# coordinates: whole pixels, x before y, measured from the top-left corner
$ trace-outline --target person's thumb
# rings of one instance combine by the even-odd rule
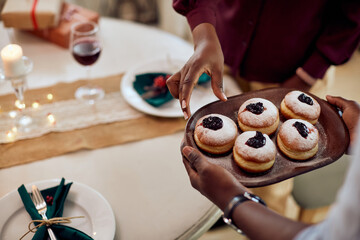
[[[205,163],[206,165],[206,161],[203,157],[199,151],[191,147],[187,146],[185,147],[184,147],[182,151],[185,157],[196,170],[200,170]]]
[[[338,107],[343,111],[346,107],[347,102],[341,97],[336,97],[328,95],[327,94],[326,98],[329,103]]]

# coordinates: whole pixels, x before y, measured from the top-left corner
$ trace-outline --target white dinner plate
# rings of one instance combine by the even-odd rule
[[[115,219],[111,207],[105,198],[98,192],[86,185],[75,182],[73,182],[65,202],[63,215],[64,217],[81,216],[85,216],[85,218],[73,219],[71,223],[66,225],[73,227],[82,231],[95,239],[114,239],[115,231]],[[15,189],[0,199],[0,240],[10,240],[19,239],[22,235],[28,231],[28,225],[31,219],[25,209],[17,189]],[[32,185],[37,185],[40,190],[58,185],[60,183],[60,179],[49,180],[31,183],[25,185],[26,188],[30,193]],[[30,233],[23,239],[32,239],[34,233]]]
[[[120,88],[122,94],[125,99],[131,106],[140,111],[151,115],[163,117],[182,117],[183,115],[178,99],[174,99],[158,107],[154,107],[143,100],[133,87],[133,83],[135,80],[135,76],[139,74],[155,72],[163,72],[172,74],[180,70],[186,62],[186,60],[174,59],[155,59],[150,61],[144,62],[137,65],[130,69],[123,77]],[[191,114],[193,113],[201,107],[218,99],[214,94],[211,87],[210,81],[206,83],[195,87],[191,96],[190,105]]]

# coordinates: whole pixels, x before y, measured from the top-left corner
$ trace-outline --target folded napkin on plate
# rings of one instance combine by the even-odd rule
[[[72,184],[73,183],[64,184],[65,180],[66,179],[62,178],[60,184],[54,187],[42,190],[41,193],[45,199],[52,197],[52,204],[47,204],[47,210],[46,214],[48,219],[56,217],[62,217],[64,206],[65,200]],[[94,239],[89,236],[81,231],[71,227],[63,225],[57,224],[52,224],[51,228],[55,234],[58,239],[79,240],[87,240]],[[27,191],[23,184],[18,189],[18,191],[22,200],[26,210],[29,214],[33,220],[42,220],[41,216],[36,209],[31,199],[30,195]],[[48,234],[46,226],[40,226],[37,230],[32,239],[35,240],[44,240],[48,239]],[[35,223],[36,225],[40,223]]]
[[[138,93],[146,102],[155,107],[158,107],[169,101],[173,99],[173,98],[168,89],[166,85],[166,80],[170,75],[167,73],[159,72],[157,73],[150,73],[140,74],[135,76],[135,80],[133,83],[134,88]],[[203,84],[207,82],[211,79],[207,74],[204,73],[199,77],[198,84]]]

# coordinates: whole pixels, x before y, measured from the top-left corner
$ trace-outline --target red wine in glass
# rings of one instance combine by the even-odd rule
[[[99,26],[94,22],[80,22],[74,23],[71,27],[70,43],[71,45],[70,50],[74,58],[77,62],[85,67],[87,74],[88,83],[85,85],[78,88],[75,92],[75,97],[78,99],[84,100],[91,104],[94,104],[96,100],[99,100],[103,98],[105,93],[103,89],[95,85],[90,82],[90,71],[91,67],[98,59],[102,50],[101,43],[99,36]]]
[[[87,66],[91,65],[96,62],[99,57],[101,52],[101,48],[99,42],[95,40],[88,40],[84,39],[86,40],[81,40],[75,43],[72,50],[73,55],[77,62],[85,66]]]

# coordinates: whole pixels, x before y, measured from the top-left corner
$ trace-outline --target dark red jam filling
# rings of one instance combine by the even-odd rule
[[[308,96],[303,93],[298,96],[298,100],[309,105],[313,105],[313,99],[312,101],[311,97]]]
[[[264,112],[264,108],[263,103],[259,102],[255,103],[251,103],[246,106],[246,109],[251,112],[258,115]]]
[[[256,135],[253,137],[248,139],[246,143],[246,145],[247,145],[254,148],[258,148],[263,147],[266,143],[266,139],[261,132],[257,131],[256,130]]]
[[[217,130],[222,128],[223,126],[223,122],[221,118],[214,116],[210,116],[208,117],[203,119],[202,123],[205,128],[208,128],[213,130]]]
[[[293,125],[297,130],[302,137],[305,138],[308,136],[309,132],[309,130],[306,125],[300,122],[296,121]]]

